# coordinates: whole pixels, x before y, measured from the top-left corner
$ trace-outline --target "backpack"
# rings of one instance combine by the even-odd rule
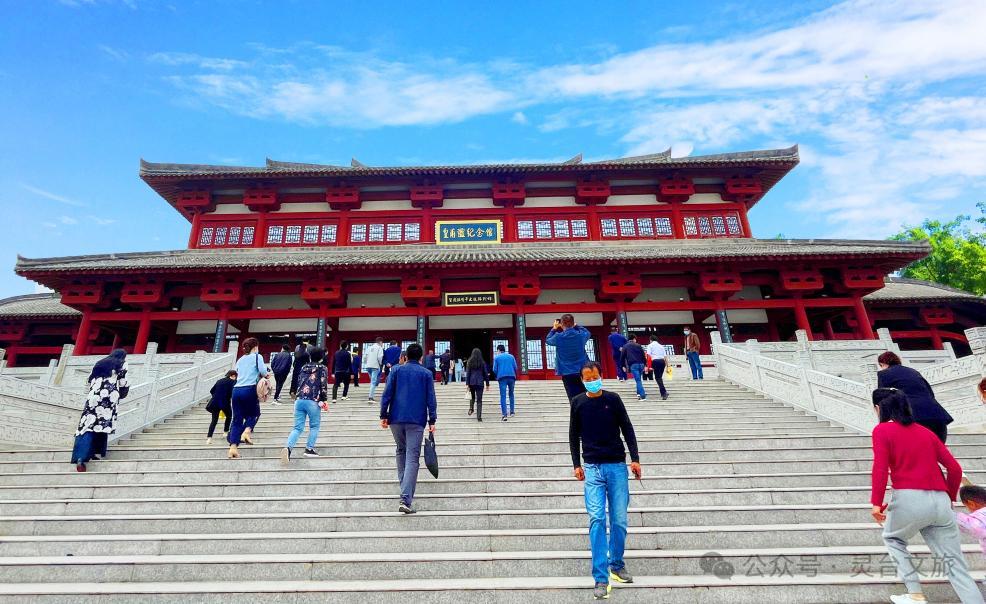
[[[323,391],[323,384],[322,371],[328,371],[324,366],[308,364],[303,367],[299,376],[297,391],[297,398],[305,400],[320,401],[325,400],[327,393]]]

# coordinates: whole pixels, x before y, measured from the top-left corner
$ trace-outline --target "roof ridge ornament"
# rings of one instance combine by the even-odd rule
[[[363,169],[368,168],[370,167],[366,165],[357,160],[354,156],[352,159],[351,157],[351,166],[352,168]]]
[[[566,161],[562,162],[562,165],[577,165],[582,163],[583,159],[583,155],[584,154],[580,153],[572,158]]]

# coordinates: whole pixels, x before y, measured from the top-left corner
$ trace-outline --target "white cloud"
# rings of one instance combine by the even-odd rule
[[[116,219],[105,218],[93,215],[87,215],[87,218],[92,222],[100,226],[105,226],[117,223]]]
[[[59,222],[64,225],[73,225],[78,223],[78,220],[72,217],[63,215],[58,217]]]
[[[24,183],[19,183],[21,188],[39,196],[64,204],[72,206],[84,207],[89,204],[67,197]]]
[[[129,58],[129,53],[121,49],[114,48],[104,44],[98,44],[97,48],[115,60],[121,62],[127,61]]]
[[[519,110],[512,115],[511,120],[512,122],[523,125],[528,123],[528,119],[524,113]]]

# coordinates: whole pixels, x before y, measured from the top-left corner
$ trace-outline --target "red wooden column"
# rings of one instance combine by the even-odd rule
[[[421,243],[435,243],[434,223],[432,215],[432,208],[430,204],[423,206],[421,216],[422,221],[421,228]]]
[[[749,221],[747,213],[748,209],[744,207],[739,210],[739,216],[741,221],[741,225],[743,229],[745,237],[753,237],[752,230]]]
[[[145,307],[141,312],[137,334],[133,352],[135,354],[142,354],[146,353],[147,346],[149,338],[151,325],[150,320],[150,308]]]
[[[88,308],[82,311],[82,315],[77,333],[75,346],[73,350],[73,356],[82,356],[88,353],[88,348],[89,334],[91,330],[91,320],[90,318],[91,310]]]
[[[809,341],[814,339],[810,323],[808,318],[803,300],[799,298],[794,300],[794,308],[796,321],[798,329],[804,330]]]
[[[943,340],[939,328],[936,326],[932,325],[929,330],[931,337],[934,349],[939,350],[944,350]]]
[[[856,296],[854,299],[854,306],[860,332],[861,338],[871,340],[875,338],[872,328],[872,324],[868,316],[862,296]]]
[[[198,241],[200,226],[200,213],[193,210],[192,215],[191,231],[188,245],[189,249],[194,249],[198,247]]]
[[[672,228],[674,239],[685,239],[686,237],[684,230],[683,218],[682,213],[681,203],[677,201],[670,202],[672,217]]]
[[[263,211],[258,212],[258,216],[254,238],[253,247],[258,248],[265,247],[267,234],[267,221],[268,215],[267,211],[261,210]]]

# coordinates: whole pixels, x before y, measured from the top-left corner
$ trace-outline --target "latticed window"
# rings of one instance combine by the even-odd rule
[[[305,225],[304,230],[304,237],[303,241],[307,244],[314,244],[319,242],[320,225]]]
[[[321,243],[335,243],[337,239],[337,225],[331,224],[333,225],[322,225],[321,230]]]
[[[518,233],[518,239],[534,239],[534,226],[533,221],[526,220],[524,221],[520,221],[517,223]]]
[[[619,219],[619,233],[621,237],[635,237],[636,233],[635,224],[633,219]]]
[[[695,217],[689,216],[684,218],[684,230],[686,236],[694,236],[698,235],[697,221]]]
[[[242,245],[253,245],[254,239],[255,227],[251,226],[243,227],[242,236]]]
[[[384,224],[370,224],[369,227],[369,235],[368,240],[371,242],[380,242],[384,241]]]
[[[353,224],[351,227],[350,241],[355,242],[365,242],[367,238],[367,226],[364,224]]]
[[[557,238],[570,238],[570,229],[568,220],[554,220],[554,236]]]
[[[235,227],[230,227],[228,241],[229,245],[240,245],[241,227],[237,226],[233,226]]]
[[[586,220],[572,220],[571,223],[572,238],[581,238],[588,237],[587,222]]]
[[[706,237],[711,236],[712,232],[710,221],[709,217],[705,216],[699,216],[699,232],[701,236]]]
[[[420,224],[416,223],[408,223],[404,225],[405,241],[420,241]]]
[[[399,223],[388,223],[386,229],[386,237],[387,241],[402,241],[403,224]]]
[[[617,237],[617,223],[615,219],[601,219],[601,229],[603,237]]]
[[[201,246],[208,246],[212,245],[214,230],[212,227],[206,227],[201,229],[199,244]]]
[[[641,237],[654,237],[654,227],[653,222],[651,218],[637,218],[637,228],[638,232]]]
[[[727,231],[730,236],[738,236],[742,234],[742,228],[738,217],[734,214],[730,214],[725,217]]]
[[[301,239],[301,225],[292,225],[287,227],[285,233],[285,244],[295,244],[300,243]]]
[[[527,364],[529,370],[544,370],[544,364],[542,342],[541,340],[526,340],[527,354]]]
[[[671,219],[667,217],[659,217],[654,219],[656,234],[662,236],[672,236],[673,234]]]
[[[228,229],[227,227],[218,227],[215,233],[214,246],[222,246],[226,245]]]
[[[547,220],[537,220],[536,223],[536,234],[538,239],[549,239],[552,237],[551,222]]]
[[[725,223],[723,217],[719,215],[711,216],[712,222],[713,232],[716,237],[721,237],[726,235],[726,230]]]

